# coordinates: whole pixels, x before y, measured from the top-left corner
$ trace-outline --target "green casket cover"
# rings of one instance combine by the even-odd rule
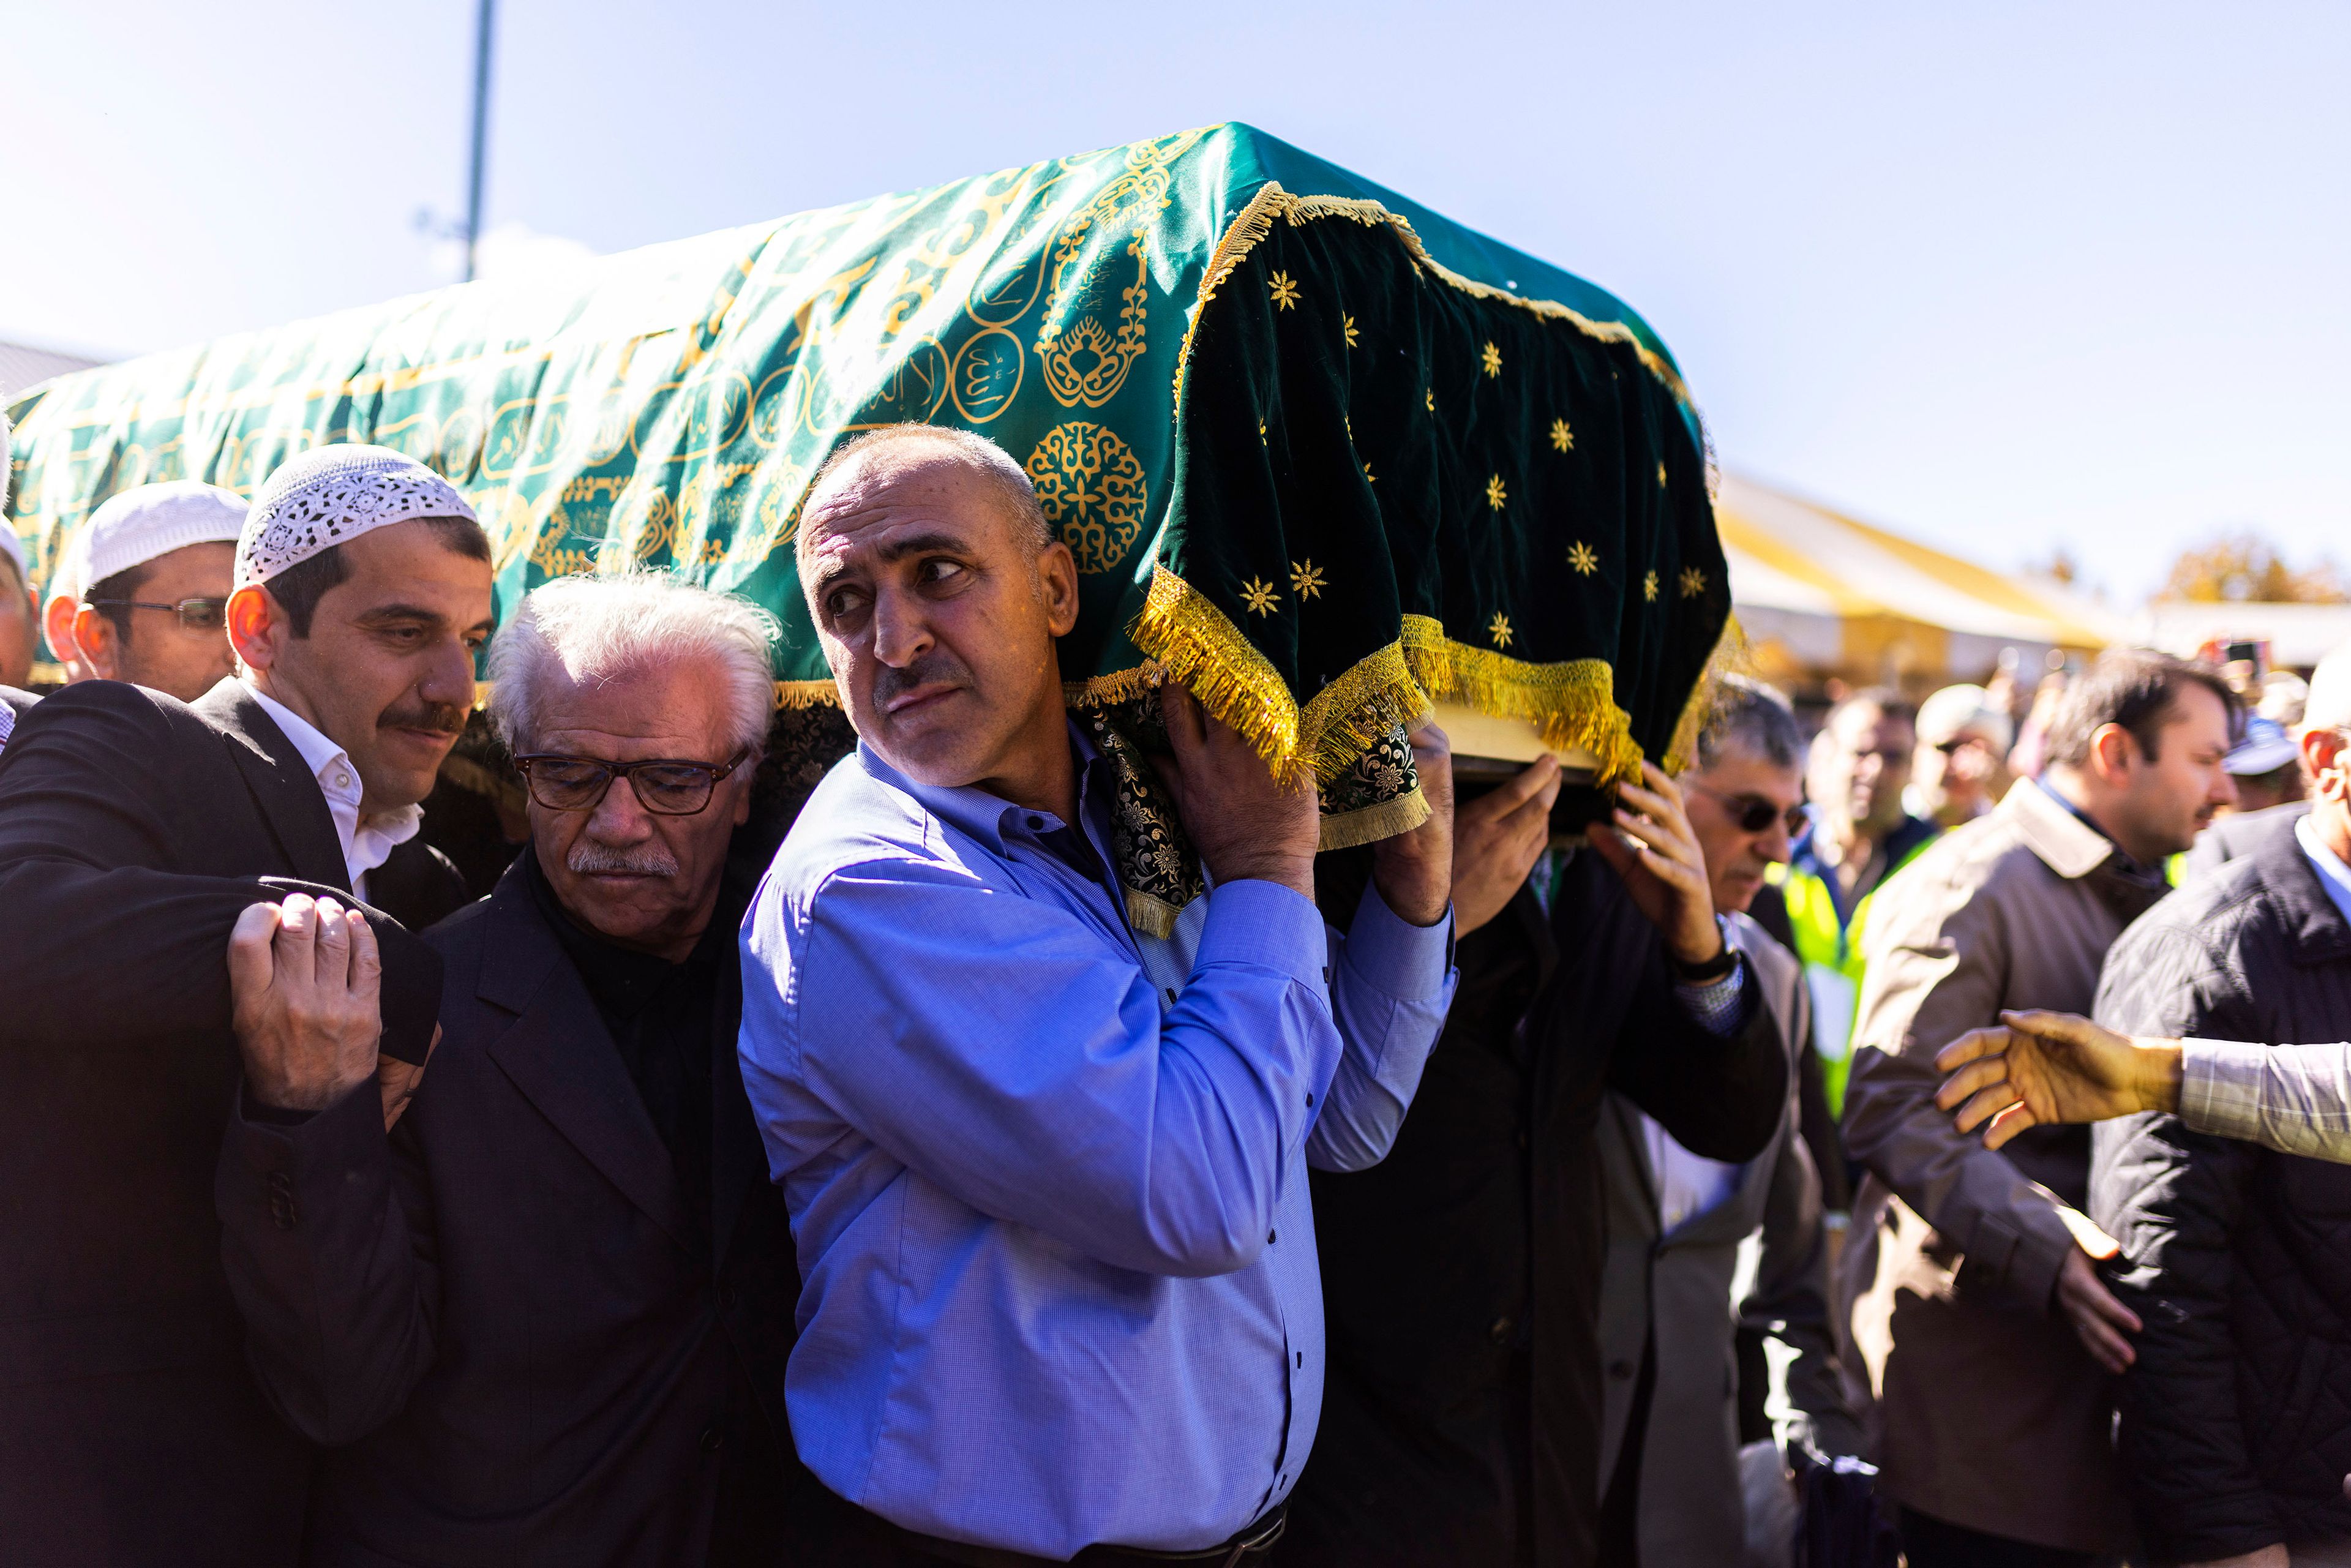
[[[491,532],[502,602],[562,573],[664,566],[752,598],[781,617],[785,705],[837,703],[797,581],[791,543],[809,480],[845,434],[907,421],[960,425],[992,437],[1026,467],[1082,573],[1082,617],[1061,653],[1074,704],[1132,710],[1163,670],[1251,737],[1270,764],[1322,779],[1334,844],[1398,831],[1424,815],[1398,728],[1440,698],[1533,724],[1551,743],[1592,753],[1603,785],[1687,749],[1697,688],[1729,619],[1698,416],[1662,344],[1612,296],[1247,126],[1226,124],[602,258],[558,278],[474,283],[60,378],[17,402],[10,512],[42,581],[73,528],[109,494],[146,481],[196,476],[250,494],[285,457],[322,442],[371,442],[405,450],[460,485]]]

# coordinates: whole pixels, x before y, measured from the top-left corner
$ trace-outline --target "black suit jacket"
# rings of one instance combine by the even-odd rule
[[[443,1038],[420,1092],[389,1139],[370,1091],[295,1127],[239,1121],[222,1152],[217,1194],[228,1270],[250,1326],[253,1360],[272,1401],[297,1427],[324,1445],[308,1558],[313,1564],[639,1564],[651,1568],[733,1559],[709,1546],[718,1473],[734,1450],[774,1437],[768,1500],[787,1507],[802,1473],[792,1460],[782,1393],[799,1289],[787,1209],[772,1184],[737,1061],[740,982],[731,963],[712,1031],[713,1191],[687,1194],[593,1002],[517,866],[491,895],[429,934],[446,961]],[[694,1240],[687,1206],[702,1205],[720,1242],[715,1263]],[[752,1408],[729,1406],[747,1377]]]
[[[1605,1239],[1597,1128],[1604,1090],[1624,1092],[1696,1153],[1730,1161],[1754,1156],[1775,1134],[1786,1104],[1788,1056],[1750,977],[1744,1026],[1728,1039],[1706,1031],[1676,996],[1660,939],[1599,856],[1580,852],[1561,875],[1549,917],[1524,887],[1500,916],[1457,945],[1461,984],[1391,1155],[1364,1173],[1311,1173],[1329,1337],[1324,1408],[1315,1447],[1292,1500],[1283,1564],[1443,1568],[1467,1563],[1581,1568],[1593,1561],[1602,1406],[1597,1311]]]
[[[269,1413],[243,1362],[239,1321],[220,1265],[212,1179],[239,1071],[225,957],[230,927],[247,904],[281,894],[256,880],[272,876],[347,893],[344,861],[323,797],[287,740],[239,685],[226,682],[193,706],[120,682],[85,682],[47,697],[26,715],[0,758],[0,1555],[12,1564],[266,1567],[296,1560],[307,1491],[308,1446]],[[440,962],[417,938],[381,922],[387,1050],[421,1057],[438,1006]]]

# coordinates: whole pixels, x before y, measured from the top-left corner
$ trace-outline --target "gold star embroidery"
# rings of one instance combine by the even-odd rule
[[[1498,647],[1509,647],[1512,637],[1512,631],[1506,614],[1498,612],[1492,618],[1488,628],[1489,636]]]
[[[1681,571],[1679,579],[1679,591],[1682,598],[1694,598],[1704,592],[1706,588],[1706,576],[1699,569],[1687,568]]]
[[[1326,584],[1322,572],[1310,560],[1302,562],[1292,562],[1290,566],[1290,580],[1295,592],[1303,600],[1315,599]]]
[[[1643,586],[1645,600],[1653,603],[1658,599],[1660,591],[1658,576],[1655,570],[1651,570],[1646,575]]]
[[[1501,367],[1501,356],[1496,344],[1489,340],[1483,347],[1481,356],[1484,370],[1489,378],[1499,378]]]
[[[1367,484],[1376,483],[1376,476],[1373,472],[1371,465],[1367,462],[1364,465],[1364,472]]]
[[[1351,349],[1357,346],[1359,338],[1358,329],[1352,315],[1342,314],[1343,332],[1346,346]]]
[[[1551,443],[1555,450],[1564,454],[1573,447],[1573,436],[1568,422],[1562,418],[1555,419],[1551,428],[1550,435]]]
[[[1667,474],[1666,465],[1661,461],[1657,464],[1656,474],[1657,483],[1661,488],[1667,487]]]
[[[1261,445],[1266,442],[1268,426],[1266,421],[1260,420],[1258,423],[1258,431],[1260,437]]]
[[[1278,309],[1291,309],[1301,296],[1298,287],[1286,272],[1277,270],[1270,275],[1270,287],[1272,302]]]
[[[1263,581],[1253,577],[1245,582],[1242,589],[1242,596],[1248,610],[1255,613],[1270,616],[1278,605],[1278,597],[1270,582]]]
[[[1574,570],[1583,575],[1590,575],[1596,571],[1598,564],[1598,556],[1586,542],[1579,541],[1573,545],[1567,557],[1568,562]]]
[[[1434,398],[1433,388],[1429,388],[1426,392],[1425,397],[1426,411],[1432,413],[1436,413]]]
[[[1503,507],[1507,499],[1507,492],[1503,482],[1497,474],[1490,478],[1486,490],[1486,497],[1491,508],[1498,511]]]

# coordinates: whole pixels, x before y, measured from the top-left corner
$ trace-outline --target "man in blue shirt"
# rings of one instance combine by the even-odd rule
[[[1343,937],[1313,905],[1314,793],[1280,787],[1248,744],[1171,685],[1163,693],[1174,757],[1160,768],[1211,883],[1163,940],[1133,930],[1112,867],[1108,768],[1065,715],[1053,642],[1075,624],[1078,576],[1017,465],[977,435],[899,426],[844,446],[810,489],[798,550],[811,613],[862,744],[815,791],[759,892],[745,928],[745,1078],[792,1213],[805,1282],[787,1393],[795,1440],[843,1510],[843,1560],[904,1562],[1134,1561],[1215,1549],[1223,1563],[1260,1559],[1313,1441],[1323,1380],[1322,1302],[1306,1168],[1360,1169],[1385,1155],[1450,1001],[1451,774],[1436,732],[1421,736],[1431,821],[1379,846],[1372,881]]]

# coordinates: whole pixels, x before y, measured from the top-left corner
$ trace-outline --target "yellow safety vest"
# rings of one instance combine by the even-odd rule
[[[1827,882],[1820,874],[1782,863],[1769,868],[1767,880],[1781,888],[1797,955],[1802,963],[1813,1015],[1813,1047],[1823,1063],[1824,1093],[1832,1115],[1841,1119],[1852,1054],[1852,1038],[1865,968],[1862,943],[1871,903],[1886,883],[1939,836],[1938,832],[1922,835],[1855,905],[1849,921],[1841,920],[1834,897]]]

